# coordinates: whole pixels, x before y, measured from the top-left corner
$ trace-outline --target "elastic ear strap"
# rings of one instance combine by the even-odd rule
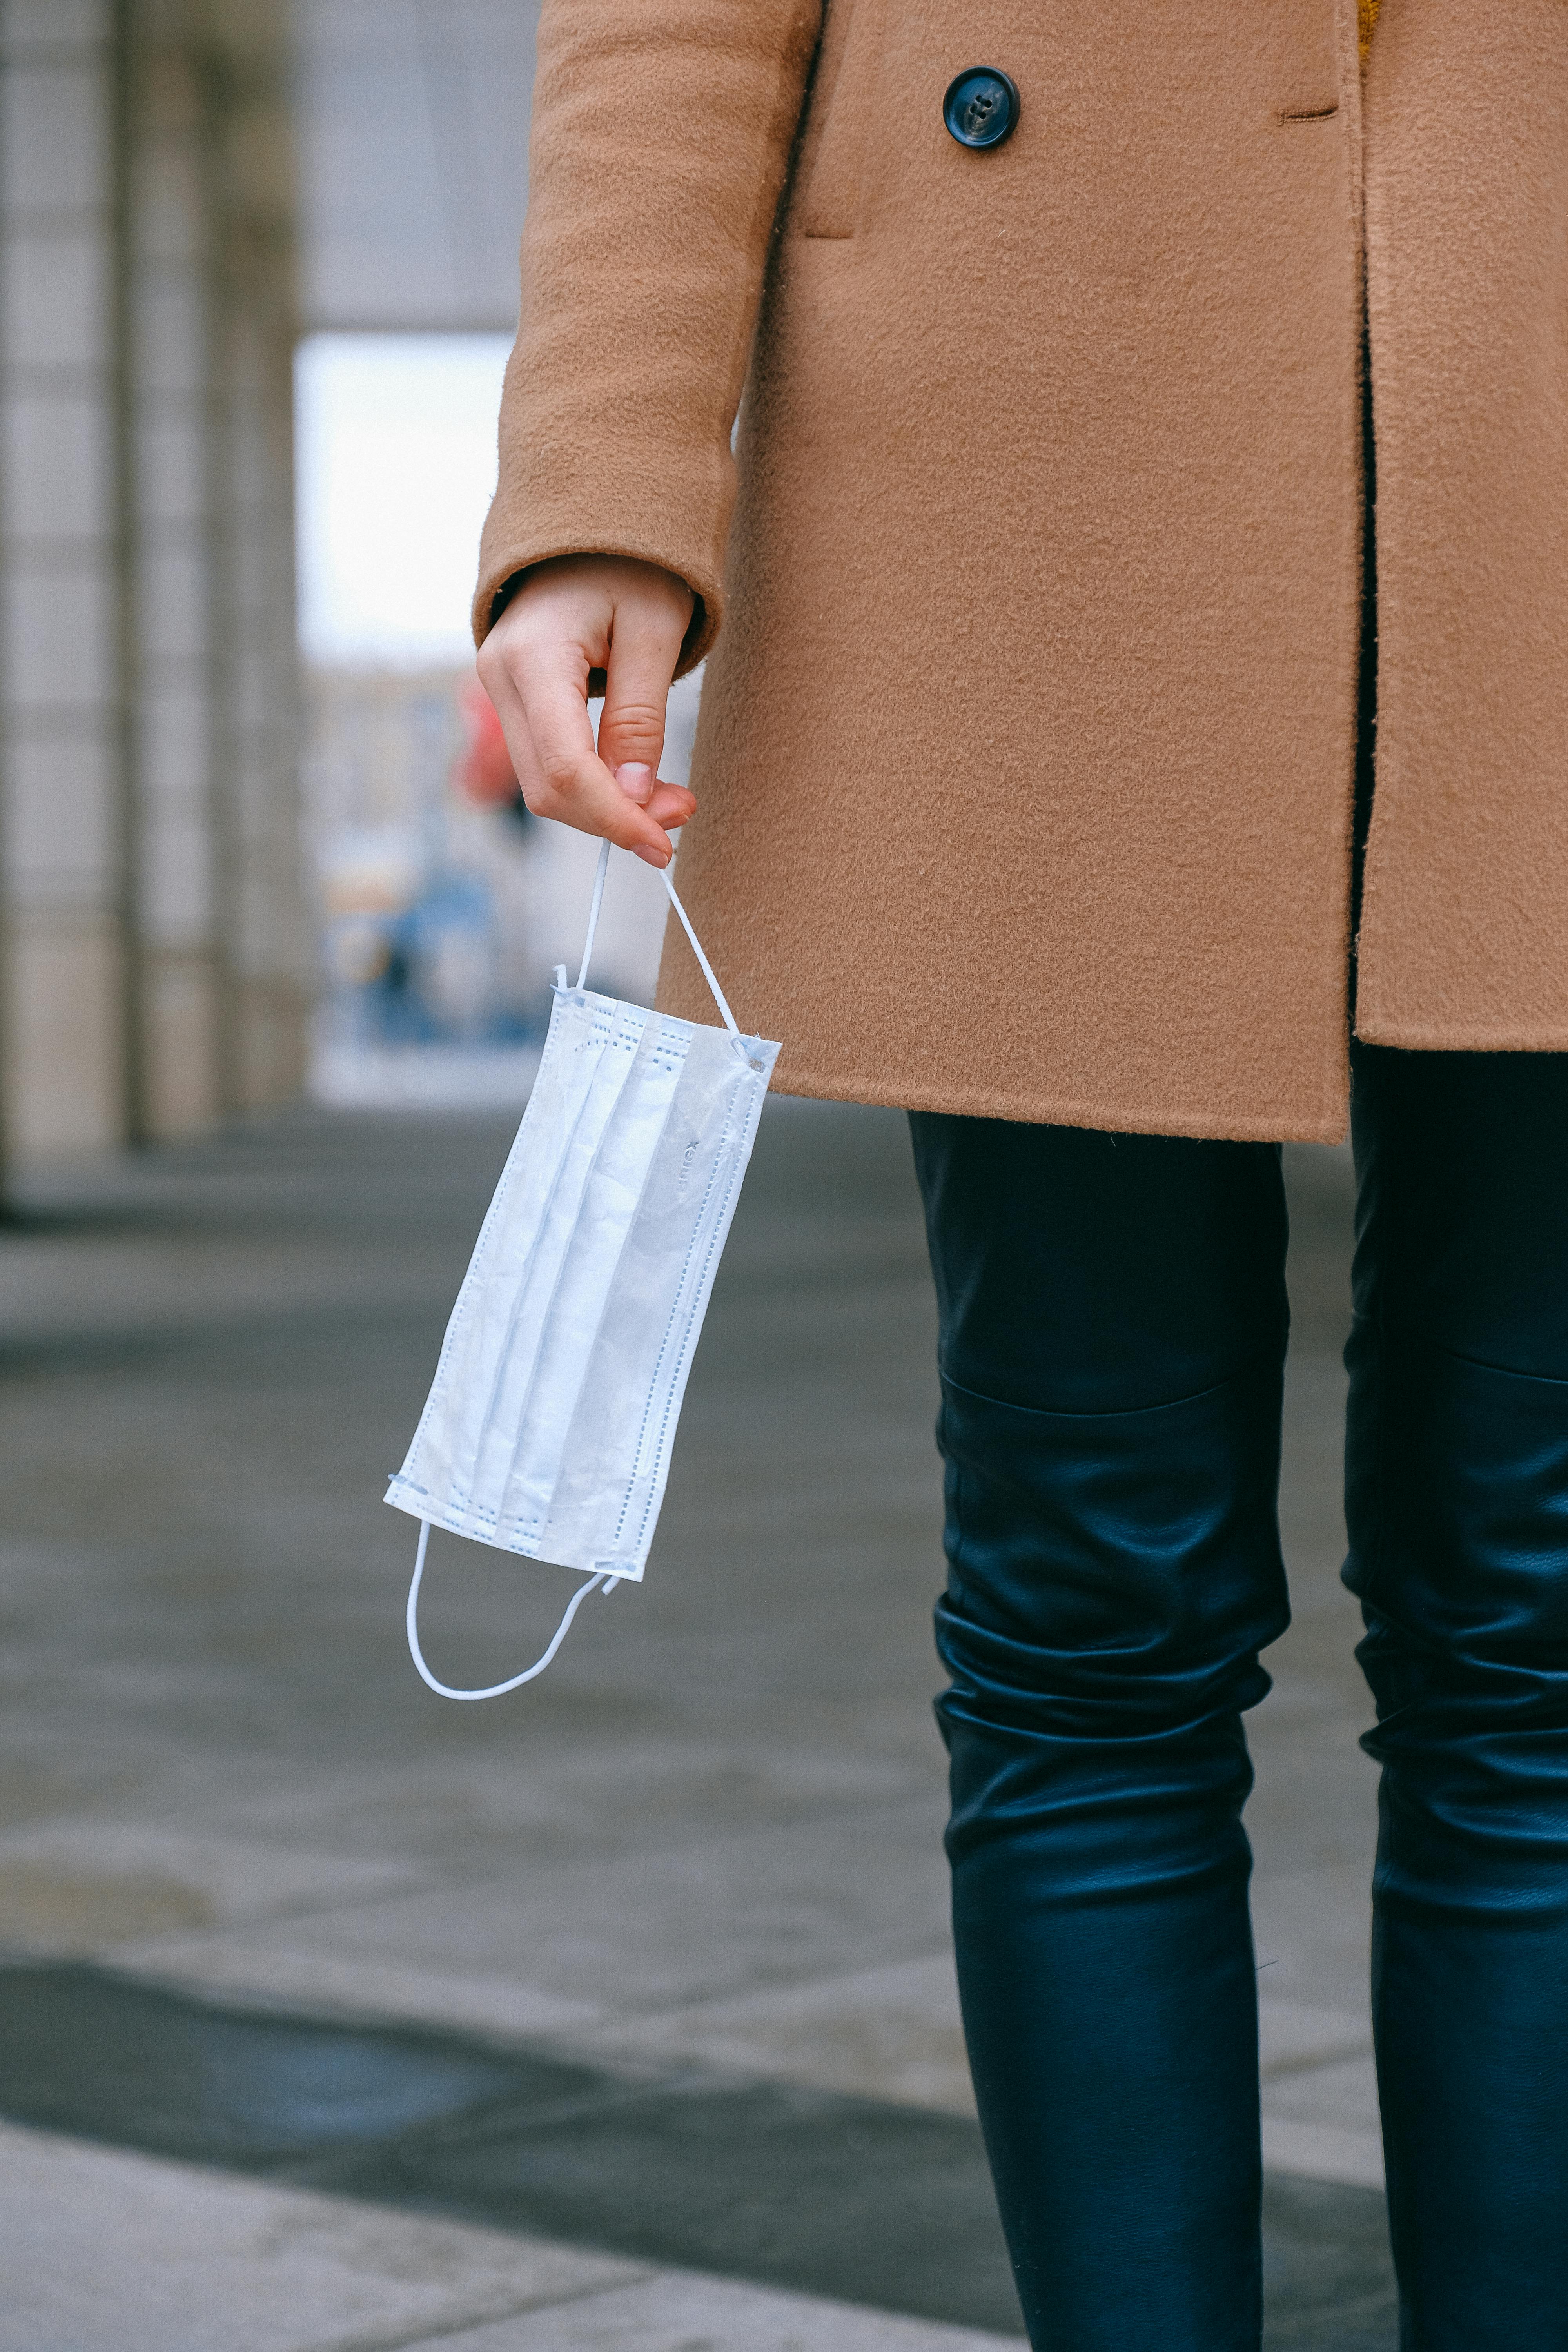
[[[688,938],[728,1031],[738,1038],[741,1034],[731,1011],[674,887],[671,866],[663,870],[662,877],[669,899]]]
[[[737,1023],[673,885],[673,859],[661,877],[670,901],[687,936],[728,1032],[738,1038],[741,1034]],[[575,985],[577,992],[584,991],[602,905],[611,845],[606,837],[602,844],[595,873],[584,950]]]
[[[607,837],[603,840],[596,868],[583,954],[575,985],[579,992],[584,988],[604,894],[611,845]]]
[[[602,1589],[607,1595],[621,1580],[603,1572],[595,1574],[574,1592],[545,1652],[531,1666],[508,1680],[488,1687],[468,1689],[446,1685],[434,1676],[424,1659],[417,1634],[417,1604],[426,1561],[431,1522],[422,1519],[405,1616],[407,1637],[412,1659],[422,1679],[435,1694],[458,1701],[484,1700],[507,1694],[538,1676],[549,1666],[567,1635],[579,1605],[593,1591]]]

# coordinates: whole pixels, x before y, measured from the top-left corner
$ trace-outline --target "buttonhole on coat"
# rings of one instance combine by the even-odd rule
[[[1334,101],[1319,107],[1279,110],[1278,120],[1282,123],[1310,122],[1328,120],[1337,115],[1339,109],[1338,101]]]

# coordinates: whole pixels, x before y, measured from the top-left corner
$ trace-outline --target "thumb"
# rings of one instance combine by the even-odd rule
[[[616,782],[625,794],[638,804],[646,807],[652,794],[656,780],[656,765],[646,762],[626,761],[614,768]]]
[[[606,688],[598,736],[599,757],[614,772],[626,765],[656,774],[664,742],[667,701],[681,643],[673,621],[661,613],[650,617],[618,607],[606,665]]]

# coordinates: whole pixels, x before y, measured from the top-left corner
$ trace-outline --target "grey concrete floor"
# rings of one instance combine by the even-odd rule
[[[378,1501],[422,1405],[445,1318],[509,1139],[504,1123],[292,1117],[245,1134],[36,1187],[0,1239],[0,1923],[21,2047],[45,2013],[64,2075],[92,2005],[156,1987],[137,2032],[208,2035],[210,2083],[269,2014],[342,2059],[363,2021],[384,2029],[377,2050],[521,2067],[482,2161],[471,2100],[442,2146],[352,2165],[326,2135],[260,2158],[188,2137],[100,2089],[55,2108],[0,2090],[12,2316],[0,2313],[0,2352],[204,2351],[214,2341],[293,2352],[460,2337],[481,2352],[559,2344],[913,2351],[1016,2332],[980,2177],[947,1946],[929,1608],[941,1575],[931,1307],[903,1122],[892,1114],[779,1101],[770,1107],[698,1360],[647,1584],[589,1604],[552,1674],[512,1699],[465,1709],[426,1694],[402,1648],[412,1524]],[[1297,1622],[1270,1658],[1277,1688],[1252,1722],[1274,2344],[1392,2345],[1363,1982],[1374,1776],[1354,1744],[1368,1713],[1352,1655],[1358,1626],[1336,1577],[1350,1181],[1342,1154],[1291,1151],[1293,1342],[1283,1504]],[[574,1579],[438,1538],[427,1583],[426,1654],[448,1680],[487,1681],[531,1654]],[[571,2163],[528,2103],[552,2066],[576,2068]],[[928,2242],[942,2210],[953,2251],[935,2266],[888,2257],[902,2228]],[[891,2188],[833,2233],[868,2174]]]

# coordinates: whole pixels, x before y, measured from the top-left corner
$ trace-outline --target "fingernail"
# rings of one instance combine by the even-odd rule
[[[615,772],[616,780],[625,793],[637,803],[644,803],[650,797],[655,779],[653,768],[647,764],[628,762],[618,766]]]
[[[650,844],[637,844],[634,854],[661,872],[670,860],[668,851],[662,853]]]

